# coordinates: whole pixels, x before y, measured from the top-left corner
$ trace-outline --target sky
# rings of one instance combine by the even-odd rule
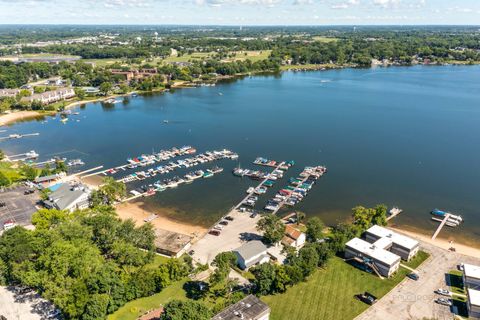
[[[0,24],[173,24],[198,25],[399,25],[459,24],[464,25],[480,25],[480,0],[79,0],[0,0]]]

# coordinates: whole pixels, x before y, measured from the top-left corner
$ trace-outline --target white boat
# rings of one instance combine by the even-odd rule
[[[255,192],[255,188],[254,187],[250,187],[247,189],[247,193],[250,194],[254,192]]]
[[[397,215],[403,212],[403,210],[397,207],[392,207],[394,208],[390,209],[389,213],[391,214],[389,215]]]

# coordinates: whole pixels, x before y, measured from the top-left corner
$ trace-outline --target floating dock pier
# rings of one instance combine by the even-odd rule
[[[450,217],[450,214],[448,213],[447,212],[444,218],[441,222],[439,226],[433,235],[431,239],[434,240],[435,240],[438,235],[444,226],[447,222]]]
[[[28,134],[11,134],[8,136],[4,137],[0,137],[0,141],[14,139],[19,139],[24,137],[37,136],[40,134],[38,133],[32,133]]]

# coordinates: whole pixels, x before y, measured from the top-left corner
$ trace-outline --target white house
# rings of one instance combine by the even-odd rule
[[[28,97],[25,97],[24,100],[30,102],[38,101],[45,105],[56,102],[74,97],[76,96],[75,92],[73,88],[61,88],[63,89],[59,89],[50,91],[43,92],[45,93],[34,94]]]
[[[395,232],[382,226],[374,225],[365,232],[365,237],[368,242],[373,243],[378,247],[389,251],[399,256],[404,260],[409,260],[417,254],[419,250],[419,242],[413,239],[403,235]]]
[[[283,236],[282,240],[282,244],[286,245],[287,246],[291,246],[298,249],[304,246],[304,245],[306,241],[306,237],[305,233],[304,233],[290,225],[286,225],[284,238]]]
[[[257,240],[247,242],[240,247],[233,251],[237,256],[237,261],[240,268],[244,270],[249,268],[254,265],[264,263],[269,261],[271,259],[267,253],[267,248],[261,241]]]
[[[89,199],[91,192],[91,190],[81,184],[72,185],[65,183],[63,183],[49,195],[49,198],[43,202],[45,206],[50,209],[65,210],[72,212],[78,209],[84,209],[88,208],[89,204]]]
[[[480,291],[472,289],[468,289],[467,292],[468,300],[467,307],[469,318],[470,319],[480,319]]]
[[[474,289],[479,290],[480,290],[480,266],[473,265],[469,264],[464,264],[463,267],[463,280],[465,287]]]

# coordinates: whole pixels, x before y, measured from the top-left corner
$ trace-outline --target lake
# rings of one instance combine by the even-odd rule
[[[40,132],[40,136],[0,142],[0,147],[10,153],[19,153],[34,149],[41,155],[40,161],[56,156],[84,159],[87,168],[103,164],[106,168],[125,163],[127,158],[175,146],[192,145],[199,151],[227,148],[240,154],[238,161],[224,160],[220,165],[226,169],[221,175],[157,194],[146,201],[145,210],[167,209],[172,218],[208,226],[244,197],[246,189],[257,182],[235,177],[230,172],[237,165],[252,169],[257,167],[251,163],[258,155],[277,160],[295,160],[295,165],[287,174],[285,181],[308,165],[326,165],[329,171],[314,187],[305,200],[294,208],[306,212],[308,216],[319,216],[328,224],[334,224],[347,218],[355,205],[373,206],[378,203],[401,207],[405,211],[393,221],[400,226],[432,232],[438,224],[431,221],[429,211],[436,207],[461,214],[467,222],[455,230],[456,236],[470,243],[480,240],[480,66],[418,66],[368,69],[351,69],[309,72],[288,72],[278,75],[248,77],[213,87],[179,89],[175,92],[131,98],[113,106],[92,103],[74,110],[81,113],[63,125],[57,117],[46,122],[33,121],[14,124],[3,134]],[[258,203],[265,203],[269,196],[263,196]],[[453,235],[452,230],[446,230],[443,235]],[[191,171],[184,168],[176,174]]]

